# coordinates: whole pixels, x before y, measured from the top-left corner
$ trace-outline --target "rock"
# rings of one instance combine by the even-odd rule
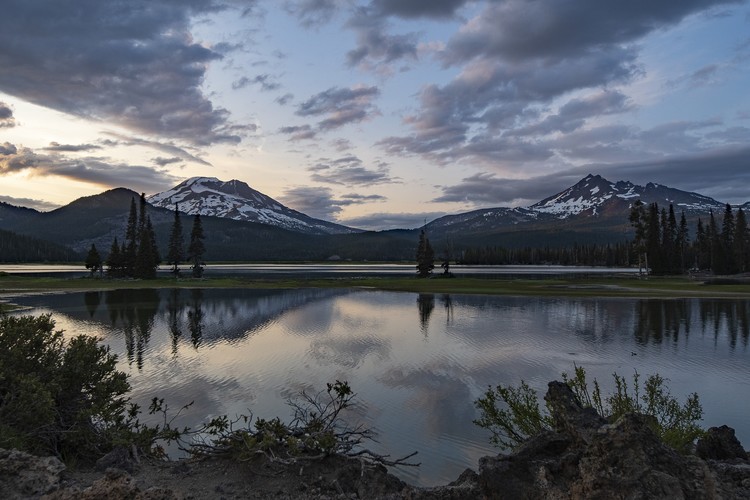
[[[134,473],[137,468],[137,461],[126,447],[122,446],[117,446],[111,451],[96,461],[96,469],[100,471],[105,471],[110,468],[116,468],[127,472],[131,474]]]
[[[16,499],[34,497],[47,493],[56,489],[60,483],[60,474],[65,468],[64,464],[55,457],[39,457],[15,450],[8,450],[0,449],[0,498],[7,499]]]
[[[84,489],[73,487],[64,488],[43,497],[43,500],[96,500],[100,499],[115,500],[180,500],[182,496],[167,488],[151,487],[144,490],[138,486],[134,478],[122,469],[112,468],[106,470],[103,477],[97,480],[90,486]]]
[[[724,425],[720,427],[713,427],[709,428],[705,436],[699,439],[696,446],[696,455],[704,459],[719,460],[726,460],[737,459],[748,460],[748,455],[735,435],[734,429]]]
[[[545,398],[550,408],[554,430],[532,437],[511,453],[480,459],[478,480],[479,497],[490,499],[510,498],[535,499],[750,499],[750,465],[739,450],[744,451],[734,437],[734,431],[728,428],[709,432],[710,439],[703,446],[711,455],[732,457],[732,462],[705,461],[698,457],[681,455],[661,441],[653,430],[653,417],[629,413],[611,424],[591,409],[582,407],[575,395],[563,382],[551,382]]]

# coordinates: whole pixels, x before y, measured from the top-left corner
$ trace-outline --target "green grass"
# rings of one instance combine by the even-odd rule
[[[445,279],[438,277],[423,279],[409,276],[397,277],[291,278],[257,279],[245,276],[196,279],[188,278],[175,279],[167,277],[150,280],[117,280],[89,278],[21,277],[8,274],[0,277],[0,293],[58,290],[63,291],[106,290],[132,288],[261,288],[282,289],[310,287],[327,288],[366,288],[423,293],[450,293],[525,296],[615,297],[644,297],[667,298],[698,297],[750,297],[750,283],[731,282],[726,284],[708,283],[683,277],[674,277],[641,279],[615,276],[536,279],[520,279],[507,277],[491,278],[461,278]]]

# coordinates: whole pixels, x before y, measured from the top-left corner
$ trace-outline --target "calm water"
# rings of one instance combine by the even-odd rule
[[[154,396],[164,397],[173,408],[195,401],[180,423],[193,425],[213,415],[249,413],[263,418],[290,415],[286,400],[303,389],[318,390],[336,379],[349,381],[363,403],[357,416],[379,432],[379,443],[371,445],[372,450],[401,457],[417,449],[422,467],[397,473],[414,484],[431,485],[453,481],[465,467],[476,468],[479,457],[497,452],[487,445],[488,434],[471,423],[477,416],[472,403],[491,384],[517,384],[522,378],[543,394],[549,381],[581,364],[609,390],[613,371],[629,376],[636,370],[643,375],[657,372],[669,379],[670,390],[682,400],[686,394],[697,390],[705,407],[705,426],[726,424],[734,427],[745,447],[750,447],[750,347],[750,300],[667,300],[524,298],[313,289],[263,291],[262,290],[133,290],[25,296],[14,300],[31,308],[26,314],[51,312],[59,327],[69,335],[84,333],[100,336],[120,357],[120,368],[130,374],[136,401],[146,403]]]

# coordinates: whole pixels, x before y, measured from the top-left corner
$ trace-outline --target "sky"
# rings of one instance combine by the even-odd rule
[[[490,207],[527,206],[569,187],[590,173],[641,184],[655,182],[737,204],[750,201],[750,3],[746,0],[483,0],[3,0],[0,10],[0,201],[47,211],[118,186],[153,195],[194,176],[236,179],[307,215],[365,229],[412,228],[443,215]]]

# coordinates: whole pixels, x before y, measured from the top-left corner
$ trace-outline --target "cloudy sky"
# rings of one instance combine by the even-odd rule
[[[526,206],[570,186],[589,173],[641,184],[652,181],[738,204],[750,201],[750,4],[745,0],[134,0],[4,0],[0,9],[0,201],[46,210],[119,186],[153,195],[193,176],[237,179],[295,209],[317,217],[364,228],[415,227],[440,215],[493,206]]]

